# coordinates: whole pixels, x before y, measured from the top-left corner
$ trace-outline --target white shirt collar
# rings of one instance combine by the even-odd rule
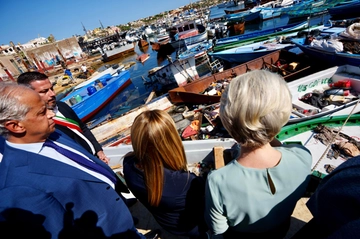
[[[45,142],[33,143],[21,144],[17,143],[13,143],[6,140],[6,144],[14,148],[20,149],[23,150],[34,153],[38,154],[42,148],[42,147],[44,143]]]

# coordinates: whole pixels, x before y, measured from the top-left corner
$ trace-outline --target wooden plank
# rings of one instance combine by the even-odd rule
[[[152,91],[146,101],[145,104],[149,103],[154,97],[156,93],[154,92],[156,91]]]
[[[218,169],[224,166],[225,165],[223,155],[224,148],[222,147],[217,147],[217,146],[213,148],[214,150],[214,157],[215,165],[215,169]]]
[[[122,165],[118,164],[117,164],[115,165],[114,165],[110,167],[112,170],[122,168]]]

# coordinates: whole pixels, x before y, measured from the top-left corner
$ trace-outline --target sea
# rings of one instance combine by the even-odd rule
[[[152,85],[147,83],[149,70],[159,66],[163,66],[169,64],[166,54],[170,56],[174,61],[176,57],[176,52],[170,52],[161,55],[156,51],[152,50],[151,45],[140,49],[136,43],[134,54],[128,56],[114,61],[105,63],[106,64],[125,64],[129,62],[136,62],[133,66],[128,69],[133,84],[119,94],[105,107],[88,122],[88,126],[90,129],[97,126],[97,125],[110,119],[118,117],[132,109],[144,104],[153,89]],[[290,23],[301,22],[308,20],[312,26],[313,25],[327,22],[331,17],[327,14],[301,19],[294,21],[286,15],[282,15],[277,18],[245,24],[245,33],[269,29],[275,27],[279,27],[284,26]],[[240,5],[239,6],[224,8],[219,8],[216,6],[211,7],[210,10],[209,19],[218,18],[225,14],[224,9],[233,10],[244,7]],[[148,53],[151,57],[143,63],[136,61],[136,58],[143,53]],[[150,36],[147,41],[155,40]]]

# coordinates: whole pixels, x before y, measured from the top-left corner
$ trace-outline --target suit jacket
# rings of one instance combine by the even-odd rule
[[[96,153],[103,150],[101,146],[98,142],[95,137],[86,125],[87,124],[83,123],[77,115],[72,108],[65,103],[60,101],[57,101],[58,110],[67,118],[69,118],[77,122],[82,130],[83,131],[83,135],[93,144]],[[67,127],[65,126],[57,125],[56,123],[56,128],[60,130],[66,134],[85,148],[88,152],[92,153],[91,149],[84,139],[82,138]]]
[[[132,217],[127,207],[116,191],[106,183],[91,175],[76,168],[47,157],[11,147],[5,144],[3,159],[0,165],[0,230],[6,230],[15,226],[19,231],[30,228],[29,233],[35,232],[39,239],[39,227],[43,233],[51,234],[51,238],[82,238],[86,237],[101,238],[145,238],[135,229]],[[81,152],[90,157],[95,163],[99,164],[112,171],[105,163],[93,156],[61,132],[57,131],[52,134],[50,138]]]

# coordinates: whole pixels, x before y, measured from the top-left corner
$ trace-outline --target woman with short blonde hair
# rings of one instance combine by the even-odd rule
[[[310,178],[312,158],[310,152],[304,146],[296,144],[282,145],[275,137],[288,120],[292,109],[291,95],[286,83],[280,75],[264,70],[254,70],[233,79],[221,96],[220,111],[221,122],[232,137],[239,143],[239,153],[226,166],[211,172],[208,176],[206,186],[206,195],[205,218],[211,232],[218,238],[284,238],[289,228],[291,215],[298,200],[303,196]]]
[[[269,142],[278,134],[283,126],[287,123],[291,113],[292,105],[290,92],[286,82],[278,74],[274,74],[264,70],[257,70],[245,75],[242,75],[230,82],[230,87],[227,87],[221,98],[220,118],[223,125],[228,131],[231,136],[241,145],[247,147],[255,149],[260,147]]]

